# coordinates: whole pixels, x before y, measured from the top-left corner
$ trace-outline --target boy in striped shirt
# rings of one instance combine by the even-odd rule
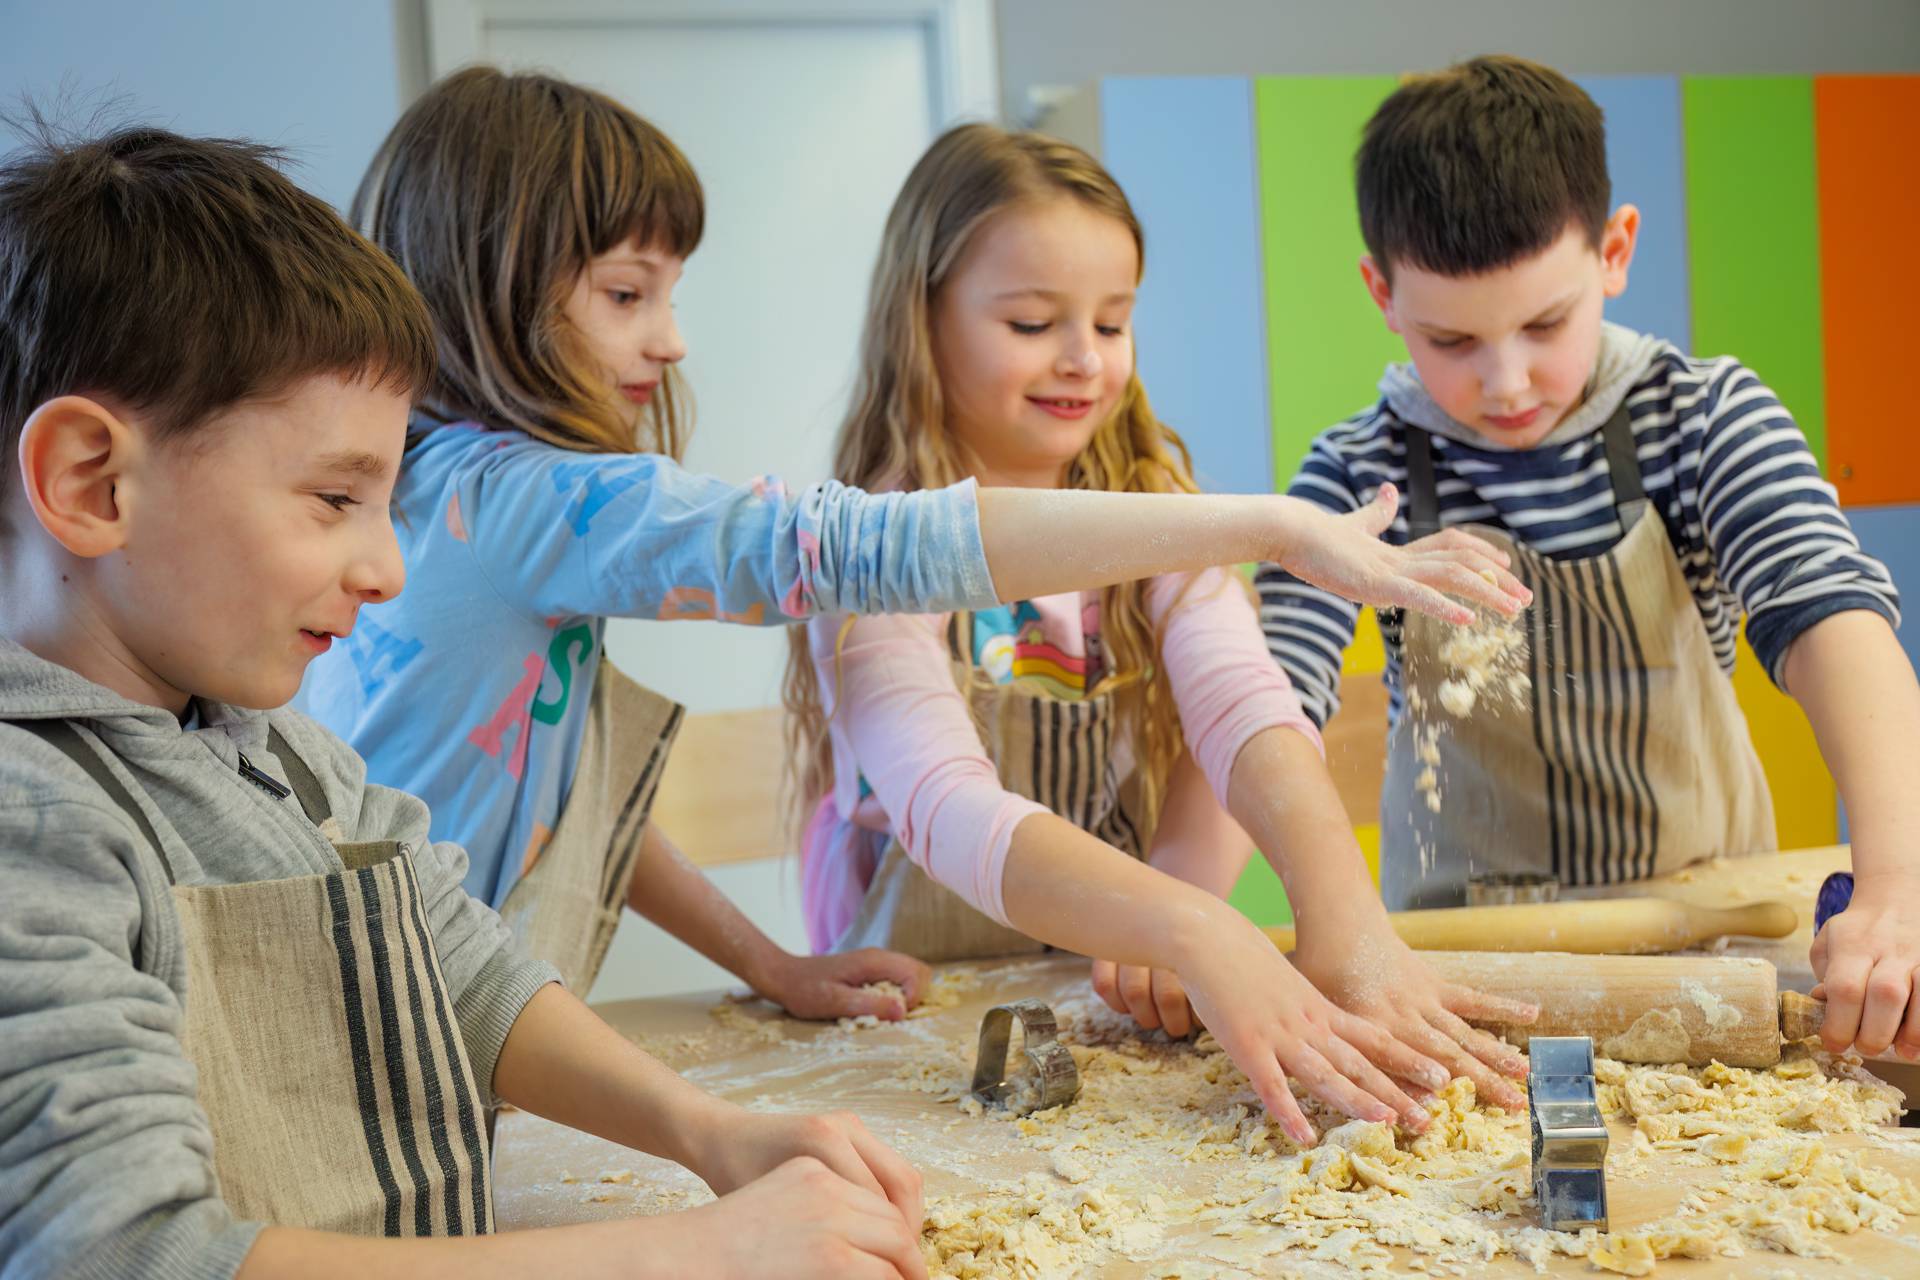
[[[1641,217],[1631,204],[1611,209],[1602,113],[1582,90],[1551,69],[1510,57],[1485,57],[1403,84],[1369,120],[1355,166],[1367,290],[1411,357],[1383,374],[1378,403],[1317,437],[1288,491],[1339,513],[1359,507],[1390,483],[1407,497],[1386,538],[1402,544],[1468,524],[1504,546],[1537,601],[1511,647],[1485,636],[1476,647],[1505,652],[1492,670],[1464,659],[1459,635],[1384,611],[1390,732],[1382,812],[1382,886],[1392,908],[1457,904],[1468,880],[1489,874],[1546,873],[1573,887],[1622,885],[1711,856],[1776,848],[1769,794],[1730,683],[1739,620],[1771,678],[1805,709],[1851,816],[1856,884],[1851,905],[1819,931],[1811,960],[1828,996],[1827,1046],[1920,1057],[1920,795],[1903,786],[1920,732],[1920,684],[1895,638],[1899,600],[1886,568],[1862,551],[1793,418],[1755,374],[1731,357],[1696,359],[1664,341],[1602,322],[1603,301],[1624,291]],[[1337,710],[1341,652],[1351,640],[1358,609],[1267,564],[1257,577],[1267,643],[1319,725]]]

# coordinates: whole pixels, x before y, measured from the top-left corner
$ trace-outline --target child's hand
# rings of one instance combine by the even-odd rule
[[[664,1274],[702,1275],[721,1280],[742,1280],[774,1274],[799,1280],[841,1280],[846,1276],[878,1280],[925,1280],[927,1272],[919,1241],[918,1218],[911,1224],[881,1194],[851,1182],[817,1158],[797,1156],[716,1202],[682,1214],[653,1219],[657,1229],[675,1228],[664,1249],[653,1251],[649,1261]]]
[[[1117,964],[1111,961],[1094,960],[1090,978],[1094,991],[1116,1012],[1130,1016],[1145,1030],[1164,1029],[1171,1038],[1184,1038],[1198,1025],[1179,975],[1171,970]]]
[[[919,1003],[930,982],[930,969],[922,961],[896,952],[871,948],[846,953],[817,956],[796,956],[783,953],[763,979],[753,984],[757,993],[778,1004],[795,1018],[824,1020],[871,1015],[887,1021],[899,1021]],[[865,989],[870,983],[889,982],[902,989],[899,997]]]
[[[1450,1077],[1444,1068],[1368,1021],[1342,1010],[1322,996],[1248,919],[1222,902],[1178,968],[1195,1013],[1247,1078],[1269,1113],[1296,1142],[1307,1146],[1318,1140],[1287,1085],[1289,1077],[1297,1078],[1309,1093],[1350,1116],[1371,1121],[1398,1122],[1417,1133],[1429,1124],[1428,1113],[1393,1082],[1401,1078],[1429,1090],[1441,1089]]]
[[[1396,488],[1386,483],[1367,507],[1338,517],[1307,501],[1285,500],[1287,517],[1282,548],[1272,557],[1283,568],[1305,582],[1368,606],[1409,608],[1458,625],[1473,622],[1474,612],[1448,594],[1512,616],[1532,601],[1532,593],[1507,569],[1511,558],[1491,544],[1454,528],[1398,548],[1380,540],[1380,534],[1390,525],[1399,502]]]
[[[1441,1063],[1451,1075],[1471,1078],[1479,1098],[1516,1111],[1525,1105],[1525,1096],[1502,1077],[1525,1078],[1526,1061],[1516,1050],[1490,1034],[1468,1025],[1467,1019],[1510,1024],[1531,1024],[1539,1014],[1536,1006],[1489,995],[1442,980],[1386,925],[1357,933],[1344,927],[1325,949],[1313,949],[1313,936],[1303,933],[1293,962],[1329,999],[1351,1013],[1367,1018],[1404,1044]]]
[[[701,1149],[689,1165],[717,1194],[723,1196],[802,1157],[818,1163],[840,1179],[891,1204],[916,1237],[923,1220],[922,1181],[919,1172],[902,1157],[872,1135],[856,1115],[846,1111],[805,1115],[775,1115],[754,1113],[723,1103],[714,1120],[705,1124]]]
[[[1826,1012],[1820,1039],[1829,1052],[1839,1053],[1851,1047],[1866,1055],[1882,1054],[1891,1046],[1906,1060],[1920,1059],[1920,1001],[1915,994],[1916,969],[1920,969],[1920,875],[1897,873],[1868,877],[1856,873],[1852,898],[1846,909],[1828,919],[1815,938],[1809,958],[1819,984],[1812,994],[1826,998]]]

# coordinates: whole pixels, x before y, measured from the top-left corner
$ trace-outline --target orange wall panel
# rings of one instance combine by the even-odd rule
[[[1914,466],[1911,420],[1912,304],[1920,292],[1920,146],[1920,76],[1835,76],[1814,79],[1814,104],[1827,404],[1827,472],[1846,506],[1920,502],[1920,467]]]

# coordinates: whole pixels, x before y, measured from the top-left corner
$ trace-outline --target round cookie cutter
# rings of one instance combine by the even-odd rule
[[[1057,1039],[1058,1026],[1051,1008],[1041,1000],[1028,998],[990,1008],[982,1019],[971,1095],[986,1106],[1004,1106],[1021,1115],[1071,1102],[1080,1090],[1080,1078],[1069,1049]],[[1039,1087],[1029,1096],[1017,1096],[1008,1078],[1007,1062],[1013,1023],[1017,1018],[1023,1031],[1023,1051]]]

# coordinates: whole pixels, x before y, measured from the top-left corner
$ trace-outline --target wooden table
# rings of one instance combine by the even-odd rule
[[[1085,961],[1055,956],[984,967],[985,984],[953,1006],[900,1025],[863,1029],[788,1021],[760,1002],[729,1006],[722,1020],[711,1015],[720,993],[615,1003],[598,1007],[610,1023],[702,1087],[754,1109],[783,1113],[848,1107],[923,1170],[929,1196],[977,1193],[985,1184],[1047,1169],[1047,1161],[1004,1122],[964,1118],[951,1098],[914,1089],[905,1076],[961,1081],[970,1067],[971,1046],[982,1012],[994,1003],[1031,995],[1057,1003],[1086,996]],[[502,1230],[674,1211],[706,1201],[711,1194],[687,1171],[522,1113],[501,1116],[496,1149],[496,1217]],[[1920,1222],[1917,1216],[1897,1236],[1863,1232],[1830,1240],[1850,1260],[1843,1264],[1755,1251],[1743,1258],[1661,1262],[1657,1276],[1793,1277],[1920,1276]],[[1692,875],[1652,886],[1659,894],[1723,903],[1775,897],[1808,902],[1826,871],[1844,863],[1844,852],[1820,851],[1699,869]],[[1613,1226],[1624,1231],[1675,1212],[1689,1188],[1711,1174],[1662,1154],[1644,1158],[1636,1174],[1609,1179]],[[1833,1135],[1826,1143],[1919,1182],[1920,1130],[1888,1130],[1876,1135]],[[1783,965],[1785,985],[1800,985],[1806,942],[1767,943],[1761,953]],[[1488,1276],[1531,1276],[1532,1267],[1502,1258],[1478,1272]],[[1548,1274],[1594,1276],[1584,1259],[1555,1259]],[[1176,1227],[1167,1238],[1206,1247],[1211,1237],[1204,1228]],[[1286,1254],[1272,1261],[1303,1275],[1335,1274]],[[1121,1260],[1100,1274],[1144,1276],[1148,1268]],[[1628,1130],[1614,1126],[1615,1151],[1626,1150]],[[1166,1186],[1177,1192],[1183,1171],[1170,1167]],[[1754,943],[1728,948],[1749,953]]]

